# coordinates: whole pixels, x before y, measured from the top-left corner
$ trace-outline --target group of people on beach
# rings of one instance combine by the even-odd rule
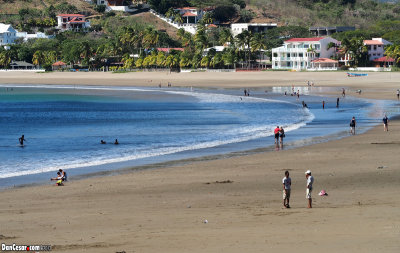
[[[278,145],[280,144],[282,147],[283,143],[283,139],[285,136],[285,132],[282,126],[281,127],[277,126],[274,130],[274,134],[275,144]]]
[[[64,186],[64,183],[62,183],[67,181],[67,174],[64,170],[60,169],[59,170],[57,173],[57,177],[52,178],[49,180],[54,181],[56,181],[56,186]]]
[[[283,206],[286,208],[290,208],[289,201],[290,203],[291,187],[291,179],[289,176],[289,171],[285,171],[285,176],[282,180],[283,186]],[[307,170],[305,173],[306,179],[307,180],[306,185],[306,197],[308,204],[308,208],[312,208],[312,198],[311,194],[313,189],[314,178],[311,174],[311,170]]]

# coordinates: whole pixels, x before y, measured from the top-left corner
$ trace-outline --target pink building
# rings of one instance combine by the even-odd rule
[[[380,58],[384,56],[385,48],[387,45],[391,45],[392,43],[381,38],[372,38],[372,40],[364,40],[364,45],[367,46],[368,50],[368,52],[369,60],[372,61],[376,59]]]

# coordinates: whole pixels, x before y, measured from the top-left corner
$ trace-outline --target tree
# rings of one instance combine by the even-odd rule
[[[253,52],[258,50],[259,51],[260,65],[261,63],[261,50],[265,50],[267,47],[266,38],[265,40],[265,35],[262,33],[256,33],[251,39],[250,43],[251,47],[251,51],[253,51]]]
[[[36,65],[40,66],[45,63],[45,56],[43,52],[44,51],[39,50],[37,51],[33,54],[32,62],[35,66]]]
[[[11,62],[11,58],[8,52],[4,50],[0,52],[0,66],[4,68],[8,68],[8,67]]]
[[[219,38],[219,43],[221,43],[221,45],[225,45],[223,44],[228,43],[232,46],[234,42],[234,38],[230,29],[225,28],[221,30]]]
[[[385,55],[389,57],[393,58],[396,64],[399,65],[400,61],[400,44],[396,44],[391,45],[386,48]]]
[[[246,51],[248,51],[248,57],[247,68],[251,67],[250,66],[251,53],[250,50],[250,42],[252,38],[252,34],[250,31],[246,30],[244,30],[244,31],[236,36],[237,43],[239,44],[239,47],[243,48],[243,50],[245,53],[245,59],[246,57]]]
[[[91,43],[88,40],[82,41],[79,47],[81,59],[82,57],[84,60],[83,62],[89,66],[90,60],[91,57],[93,53],[93,48],[92,50]]]
[[[200,65],[203,67],[209,68],[208,67],[210,66],[211,60],[209,56],[204,56],[201,61]]]
[[[147,27],[144,32],[143,40],[143,44],[146,49],[148,49],[154,46],[156,46],[159,40],[159,32],[153,28],[151,27]]]

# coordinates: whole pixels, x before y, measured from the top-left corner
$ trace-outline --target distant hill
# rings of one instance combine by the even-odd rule
[[[354,26],[357,28],[367,28],[375,24],[380,21],[387,20],[400,20],[400,0],[381,0],[377,1],[371,0],[250,0],[246,8],[253,11],[257,16],[252,21],[259,22],[269,22],[273,21],[279,24],[284,25],[317,26]]]
[[[81,0],[70,0],[66,1],[48,0],[0,0],[0,14],[18,14],[19,10],[25,8],[30,8],[34,9],[43,10],[47,8],[51,5],[55,6],[60,4],[64,2],[66,2],[69,4],[76,6],[78,10],[84,11],[88,11],[93,12],[93,10],[90,4],[85,1]]]

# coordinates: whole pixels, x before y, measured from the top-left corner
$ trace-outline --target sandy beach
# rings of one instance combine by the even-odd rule
[[[144,170],[113,176],[91,178],[68,182],[63,188],[50,185],[16,188],[0,192],[0,242],[8,244],[52,245],[53,252],[281,252],[399,252],[400,220],[400,201],[395,194],[399,191],[400,169],[398,163],[400,139],[400,121],[394,120],[389,123],[389,132],[384,132],[381,124],[364,134],[295,149],[255,154],[208,161],[197,162],[153,170]],[[127,73],[122,74],[100,73],[2,73],[0,75],[0,84],[51,84],[156,86],[170,82],[176,86],[239,88],[300,85],[307,86],[306,80],[313,81],[316,87],[347,87],[348,94],[355,95],[356,89],[362,89],[363,98],[395,99],[396,89],[400,88],[400,73],[369,73],[368,77],[348,78],[345,72],[324,72],[318,73],[300,72],[220,73]],[[285,170],[289,170],[292,181],[291,209],[282,208],[282,180]],[[306,183],[304,172],[310,168],[315,179],[313,209],[308,209],[305,197]],[[318,191],[325,189],[329,195],[320,198]]]

